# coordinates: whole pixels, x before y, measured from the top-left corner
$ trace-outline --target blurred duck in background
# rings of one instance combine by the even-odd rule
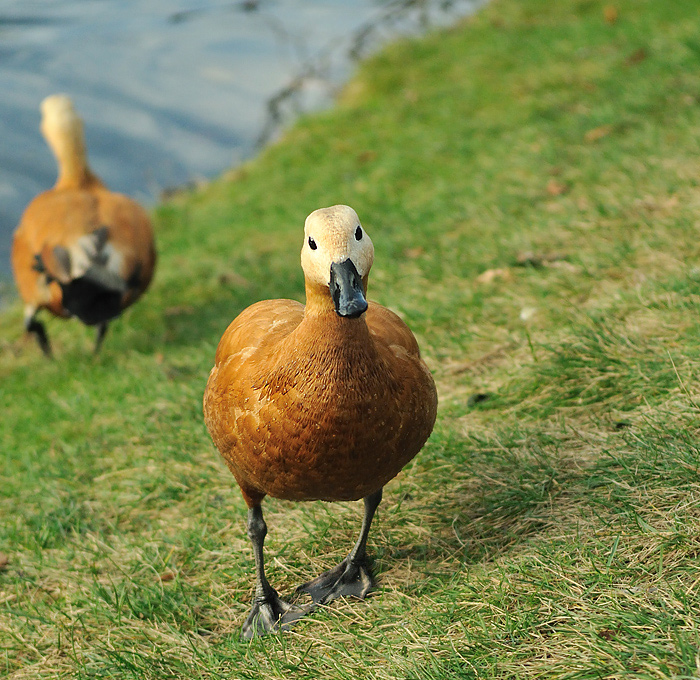
[[[152,229],[148,215],[140,205],[125,195],[109,191],[88,166],[82,123],[68,97],[64,95],[51,95],[41,103],[42,118],[41,130],[58,163],[58,178],[54,187],[33,199],[25,210],[14,237],[11,260],[16,283],[25,305],[24,320],[26,331],[35,335],[44,354],[51,357],[52,349],[44,324],[35,317],[43,308],[60,318],[78,317],[84,324],[97,326],[95,352],[99,351],[109,323],[144,293],[152,278],[156,257]]]

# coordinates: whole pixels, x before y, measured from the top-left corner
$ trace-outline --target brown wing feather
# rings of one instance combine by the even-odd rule
[[[290,300],[279,299],[260,301],[250,306],[243,311],[233,320],[224,333],[218,345],[215,362],[216,367],[223,361],[243,351],[251,350],[258,351],[263,348],[275,344],[282,338],[287,336],[302,320],[305,306],[298,302]]]
[[[237,479],[248,503],[257,502],[265,495],[243,479],[236,468],[231,465],[231,457],[228,453],[239,445],[241,424],[238,419],[253,420],[259,417],[252,407],[257,403],[259,395],[255,393],[250,376],[278,342],[289,335],[303,319],[304,305],[290,300],[265,300],[252,305],[239,314],[228,327],[218,345],[214,366],[210,373],[203,400],[205,422],[215,443]],[[255,429],[258,422],[252,422],[251,427]]]
[[[412,332],[398,315],[382,305],[370,301],[366,316],[366,322],[371,333],[376,341],[389,347],[393,345],[403,348],[409,355],[420,357],[420,352],[418,344]]]

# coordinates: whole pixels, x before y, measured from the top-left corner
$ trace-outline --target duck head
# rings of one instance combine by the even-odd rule
[[[346,205],[337,205],[332,207],[319,209],[311,213],[305,221],[304,242],[301,253],[301,262],[307,285],[307,306],[314,292],[330,299],[337,314],[342,317],[357,318],[367,310],[366,294],[368,275],[373,262],[374,252],[372,241],[364,230],[355,211]]]

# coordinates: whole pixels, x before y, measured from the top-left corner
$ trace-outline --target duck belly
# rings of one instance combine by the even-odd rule
[[[252,492],[289,500],[321,500],[332,501],[357,500],[377,491],[398,474],[403,467],[415,456],[428,438],[435,420],[435,399],[423,389],[412,390],[405,387],[397,393],[369,396],[364,391],[362,399],[355,401],[347,398],[323,399],[322,407],[314,406],[314,399],[294,397],[257,403],[255,408],[248,410],[235,409],[237,413],[225,445],[219,447],[227,463],[245,492]]]

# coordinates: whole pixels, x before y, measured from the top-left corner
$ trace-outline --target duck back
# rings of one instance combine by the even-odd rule
[[[88,189],[56,189],[41,193],[27,208],[14,237],[13,262],[17,283],[24,300],[47,308],[58,316],[76,316],[89,325],[112,319],[138,298],[148,288],[153,272],[156,258],[150,221],[145,211],[136,203],[125,196],[96,185]]]

